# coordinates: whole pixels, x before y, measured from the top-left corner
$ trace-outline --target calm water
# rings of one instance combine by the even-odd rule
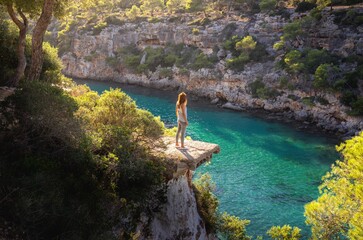
[[[187,129],[187,134],[196,140],[200,140],[220,144],[221,152],[214,156],[210,164],[199,167],[196,174],[209,172],[217,186],[216,194],[220,202],[219,211],[225,211],[244,219],[248,219],[252,221],[248,228],[248,233],[253,236],[264,235],[271,226],[287,224],[301,228],[305,240],[309,234],[309,229],[304,222],[304,205],[317,197],[318,191],[317,187],[321,181],[321,177],[329,170],[331,165],[338,157],[334,149],[334,141],[326,137],[309,134],[297,130],[289,126],[254,117],[247,114],[220,109],[215,106],[189,100],[188,105],[188,116],[190,124]],[[167,126],[176,125],[175,110],[176,93],[148,89],[134,86],[130,86],[113,83],[104,83],[89,81],[79,83],[85,83],[100,93],[111,88],[120,88],[131,96],[140,108],[144,108],[161,117]]]

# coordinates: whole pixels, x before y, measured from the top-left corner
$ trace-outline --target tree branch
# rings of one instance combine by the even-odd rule
[[[17,17],[15,12],[13,8],[13,5],[9,3],[8,5],[7,3],[7,10],[10,16],[13,21],[18,27],[20,29],[21,29],[26,26],[17,18]],[[23,15],[25,17],[23,13],[20,14]],[[24,19],[23,16],[22,18]]]
[[[18,12],[22,19],[23,19],[23,23],[25,27],[28,26],[28,20],[24,14],[21,9],[18,9]]]

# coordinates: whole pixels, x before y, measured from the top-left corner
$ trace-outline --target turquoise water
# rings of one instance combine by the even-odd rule
[[[264,235],[271,226],[287,224],[301,228],[305,240],[309,234],[309,229],[304,222],[304,205],[318,196],[318,186],[321,181],[321,177],[329,170],[331,165],[338,157],[334,149],[334,140],[322,136],[305,133],[297,130],[290,126],[251,116],[245,113],[235,112],[218,108],[205,102],[188,100],[188,118],[190,124],[187,129],[187,134],[196,140],[211,142],[219,144],[222,152],[213,156],[211,163],[198,168],[196,174],[209,172],[217,186],[216,194],[220,202],[219,210],[228,212],[241,218],[252,220],[247,229],[249,234],[253,236]],[[101,92],[110,88],[120,88],[131,96],[136,102],[139,107],[146,109],[159,116],[169,126],[176,126],[175,111],[176,92],[168,92],[118,84],[87,81],[86,83],[94,90]]]

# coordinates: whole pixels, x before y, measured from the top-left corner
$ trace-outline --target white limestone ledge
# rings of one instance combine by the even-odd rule
[[[214,153],[219,153],[220,149],[219,145],[211,143],[204,142],[192,140],[185,140],[185,148],[175,148],[175,137],[164,137],[163,141],[165,144],[165,150],[163,150],[167,158],[171,160],[175,163],[175,168],[173,174],[173,178],[177,178],[184,175],[190,171],[195,171],[198,166],[207,161],[210,161]]]

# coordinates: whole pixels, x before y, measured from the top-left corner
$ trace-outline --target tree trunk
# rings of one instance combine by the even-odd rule
[[[33,31],[32,40],[32,48],[31,63],[29,72],[28,76],[28,80],[32,81],[33,80],[38,80],[40,76],[42,70],[43,60],[43,50],[42,46],[45,32],[49,24],[50,24],[53,13],[54,3],[55,5],[55,0],[44,0],[44,3],[41,15],[40,16]]]
[[[20,9],[18,11],[23,21],[20,21],[17,17],[14,11],[12,4],[8,4],[7,6],[7,10],[10,16],[13,21],[17,26],[19,29],[19,36],[17,49],[17,53],[18,63],[15,75],[14,76],[8,83],[12,86],[18,86],[19,82],[24,76],[25,69],[27,64],[26,59],[25,53],[26,43],[26,36],[28,25],[28,21],[26,17]]]

